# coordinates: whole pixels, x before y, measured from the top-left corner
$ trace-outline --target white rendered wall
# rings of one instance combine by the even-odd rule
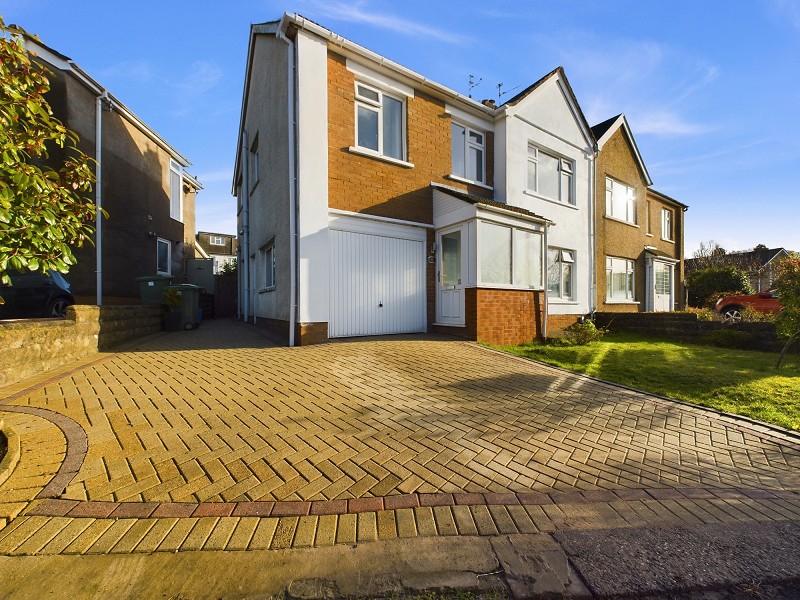
[[[317,322],[327,322],[329,318],[329,295],[328,184],[328,114],[327,91],[327,47],[324,41],[300,29],[297,34],[298,110],[298,213],[299,308],[298,321],[302,323]]]
[[[504,170],[504,186],[497,186],[498,191],[505,189],[505,203],[527,209],[554,222],[555,226],[548,229],[548,246],[575,250],[577,259],[574,266],[575,296],[573,301],[549,299],[549,313],[554,314],[583,314],[591,311],[592,269],[593,250],[591,236],[592,180],[593,148],[586,131],[570,103],[565,85],[558,76],[554,76],[513,107],[509,108],[505,128],[505,163],[496,163],[498,170]],[[576,204],[571,205],[545,199],[527,191],[528,146],[529,142],[545,150],[572,160],[574,164],[573,182]]]

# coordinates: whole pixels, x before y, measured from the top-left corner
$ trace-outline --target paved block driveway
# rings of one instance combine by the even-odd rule
[[[777,444],[771,433],[703,411],[639,394],[459,341],[423,337],[349,341],[295,349],[273,347],[257,330],[234,322],[207,322],[198,330],[165,336],[55,381],[13,403],[50,409],[74,419],[88,433],[88,454],[63,497],[81,500],[176,502],[343,499],[408,493],[579,490],[646,488],[742,488],[783,490],[800,488],[800,456],[796,445]]]
[[[231,321],[211,321],[195,331],[163,334],[126,351],[104,355],[2,392],[0,414],[22,439],[19,465],[0,487],[0,554],[92,554],[196,550],[235,550],[319,546],[432,535],[482,535],[655,525],[800,520],[800,446],[798,438],[764,426],[648,396],[464,342],[426,336],[354,340],[295,349],[273,346],[256,328]]]

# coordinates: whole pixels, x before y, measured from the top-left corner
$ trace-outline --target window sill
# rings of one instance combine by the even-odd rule
[[[662,241],[668,243],[673,244],[676,242],[673,240],[667,239],[662,237],[661,239]]]
[[[542,196],[526,189],[527,190],[523,190],[523,194],[531,197],[551,203],[556,205],[575,210],[579,210],[575,204],[565,203],[558,200],[553,199]]]
[[[548,296],[548,304],[555,305],[576,305],[580,304],[575,300],[557,298]]]
[[[626,221],[622,219],[605,214],[604,217],[606,219],[623,224],[633,227],[637,228],[641,228],[638,224]],[[653,234],[648,234],[651,235]]]
[[[451,173],[445,176],[445,178],[470,185],[473,185],[488,190],[493,191],[493,187],[487,185],[481,182],[476,181],[465,178]]]
[[[652,233],[646,233],[645,235],[649,237],[654,237]]]
[[[276,287],[274,285],[269,287],[263,288],[258,290],[258,293],[261,294],[269,292],[275,291]]]
[[[481,282],[476,285],[464,286],[465,288],[470,287],[474,287],[486,289],[493,289],[517,291],[544,291],[544,288],[540,287],[532,287],[516,286],[509,284],[487,283]]]
[[[622,305],[638,305],[641,303],[637,301],[619,300],[607,300],[606,299],[605,304]]]
[[[348,149],[349,152],[383,161],[392,164],[406,168],[414,168],[414,164],[404,161],[385,156],[374,151],[358,147],[350,146]]]

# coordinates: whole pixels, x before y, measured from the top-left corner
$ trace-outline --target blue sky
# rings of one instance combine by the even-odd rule
[[[591,125],[622,112],[627,116],[656,189],[690,206],[686,219],[687,257],[702,242],[713,239],[729,250],[749,248],[757,244],[800,250],[800,151],[800,0],[635,0],[493,1],[301,1],[239,0],[225,3],[200,0],[117,2],[45,0],[0,0],[0,16],[38,35],[46,43],[75,61],[194,163],[189,169],[205,187],[198,197],[197,224],[199,230],[235,233],[235,205],[230,189],[250,23],[277,19],[284,11],[297,12],[342,35],[451,88],[466,93],[470,74],[481,81],[472,96],[497,99],[499,82],[509,92],[526,86],[562,64]]]

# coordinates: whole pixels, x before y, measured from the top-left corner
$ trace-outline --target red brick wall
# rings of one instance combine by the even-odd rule
[[[560,333],[564,328],[577,322],[581,315],[557,315],[549,314],[547,320],[547,334],[549,338]]]

